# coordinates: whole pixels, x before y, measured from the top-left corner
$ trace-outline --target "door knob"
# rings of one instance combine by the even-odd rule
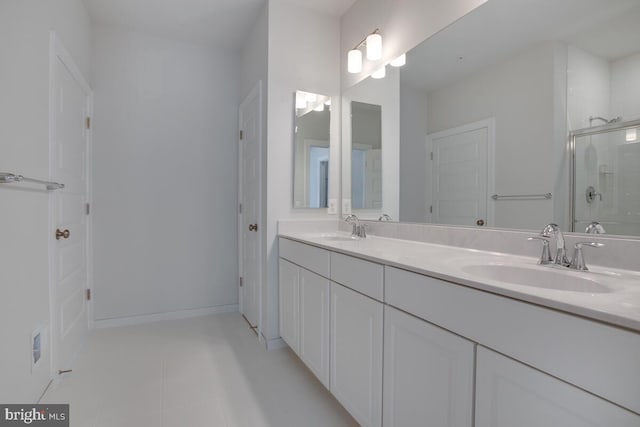
[[[477,225],[479,226],[483,226],[485,225],[485,221],[482,219],[478,219],[476,222]]]
[[[258,224],[249,224],[249,231],[252,231],[257,232],[258,228]]]
[[[60,240],[60,238],[68,239],[70,236],[70,231],[67,229],[66,228],[63,232],[59,229],[57,229],[56,232],[55,237],[56,235],[56,240]]]

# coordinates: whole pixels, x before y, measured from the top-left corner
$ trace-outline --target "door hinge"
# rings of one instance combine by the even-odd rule
[[[90,215],[90,205],[91,204],[87,203],[85,205],[85,213],[86,215]]]
[[[241,129],[239,133],[240,140],[243,140],[243,132]]]
[[[429,208],[429,212],[432,213],[433,213],[433,208],[432,204]]]
[[[239,212],[241,215],[242,211],[242,205],[240,202],[239,207]]]
[[[434,160],[433,159],[434,155],[433,157],[433,152],[430,152],[430,160]]]
[[[243,287],[243,279],[241,276],[239,279],[239,286],[242,287]]]
[[[86,297],[87,301],[90,301],[91,299],[91,289],[86,289]]]
[[[87,116],[86,119],[85,125],[87,130],[91,129],[91,117]]]

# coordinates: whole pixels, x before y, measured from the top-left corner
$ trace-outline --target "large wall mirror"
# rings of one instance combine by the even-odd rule
[[[329,199],[330,133],[330,112],[331,106],[330,97],[323,95],[298,90],[295,94],[294,151],[294,167],[293,204],[294,208],[327,208]]]
[[[576,156],[591,156],[589,161],[576,161],[574,171],[570,170],[572,155],[568,143],[570,133],[584,129],[629,127],[640,115],[640,0],[491,0],[408,52],[406,65],[400,69],[387,66],[387,77],[377,80],[369,78],[344,91],[343,110],[354,101],[382,105],[382,208],[354,211],[364,218],[375,219],[384,212],[401,221],[537,230],[550,221],[559,223],[564,230],[583,231],[590,221],[613,223],[622,219],[640,224],[640,200],[630,200],[639,194],[629,196],[622,207],[620,193],[613,191],[612,179],[627,179],[615,185],[620,189],[640,186],[638,169],[616,176],[610,171],[616,158],[631,158],[636,142],[615,136],[617,142],[608,145],[584,138],[576,139]],[[352,112],[343,112],[343,194],[353,194],[345,168],[352,168],[352,160],[344,157],[351,149]],[[583,194],[591,187],[596,199],[589,206],[588,213],[576,218],[577,191]],[[620,227],[610,223],[609,234],[639,235],[638,226]],[[571,187],[571,173],[578,177],[580,188]],[[617,211],[619,215],[598,215]],[[583,184],[585,176],[594,178]],[[579,170],[587,165],[590,171]]]

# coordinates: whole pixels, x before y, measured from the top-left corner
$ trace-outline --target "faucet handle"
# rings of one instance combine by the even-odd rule
[[[553,262],[553,259],[550,252],[549,245],[549,239],[545,237],[539,236],[536,236],[527,238],[528,241],[541,241],[543,247],[541,257],[538,264],[549,264]]]
[[[603,243],[593,242],[577,242],[574,247],[574,251],[571,263],[569,268],[578,270],[583,271],[588,271],[584,257],[583,250],[583,246],[587,246],[591,247],[598,248],[605,246]]]

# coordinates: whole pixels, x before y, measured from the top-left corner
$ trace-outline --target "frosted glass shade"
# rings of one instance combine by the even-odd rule
[[[396,58],[390,62],[390,65],[394,67],[400,67],[405,65],[406,63],[406,54],[403,53],[403,54]]]
[[[382,58],[382,39],[381,35],[377,34],[370,34],[366,39],[367,59],[374,61]]]
[[[362,70],[362,52],[358,49],[353,49],[348,52],[348,73],[360,73]]]
[[[296,108],[299,109],[304,109],[307,107],[307,103],[306,98],[304,93],[298,91],[296,94]]]
[[[383,66],[371,74],[371,77],[374,79],[381,79],[385,77],[386,75],[386,66]]]

